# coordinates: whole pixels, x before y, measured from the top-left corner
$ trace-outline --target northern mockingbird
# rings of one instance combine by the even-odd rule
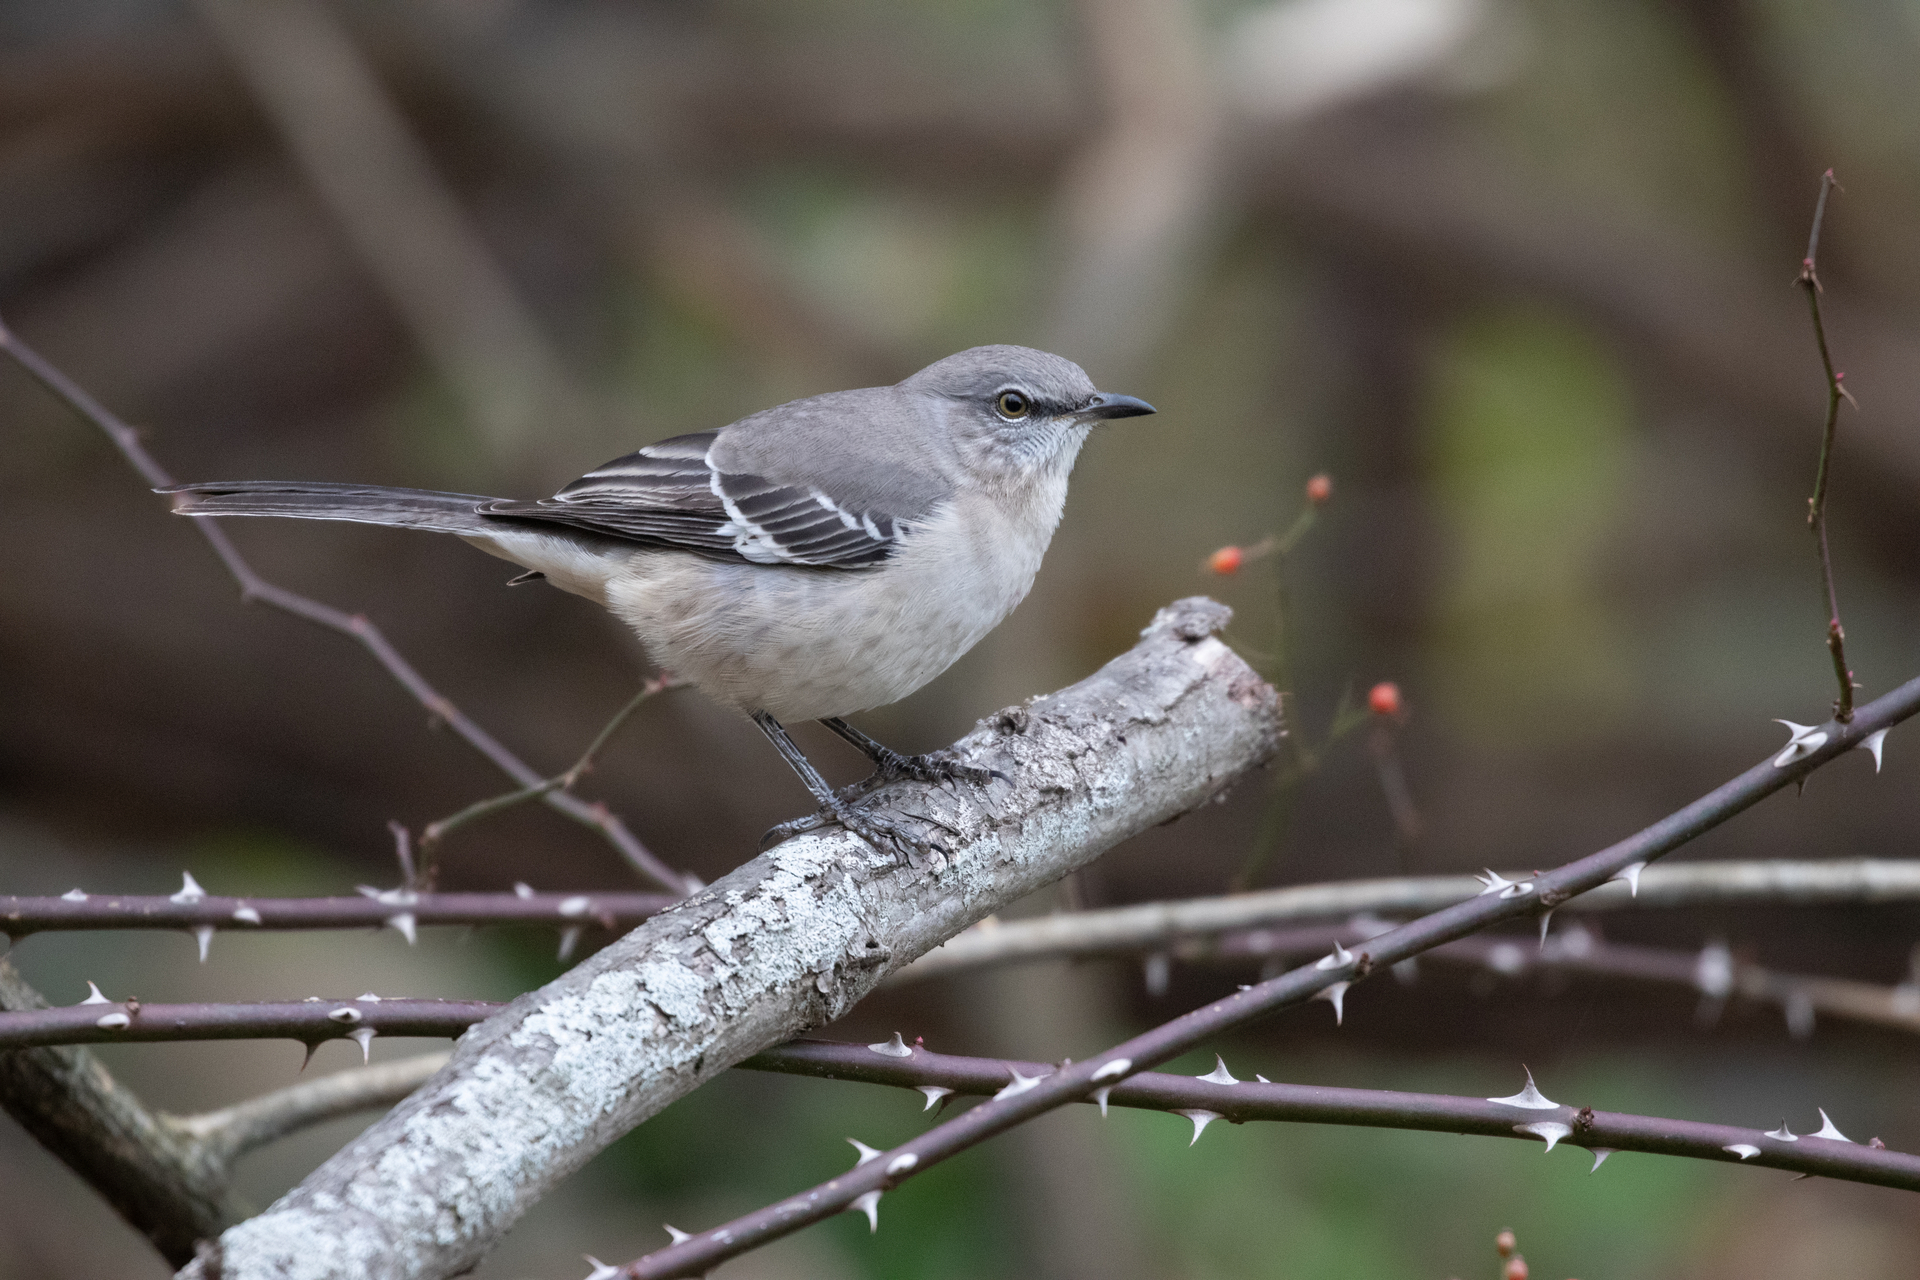
[[[948,761],[899,755],[845,722],[843,716],[901,699],[931,681],[1002,621],[1027,594],[1062,512],[1070,469],[1089,432],[1100,422],[1156,412],[1141,399],[1100,393],[1076,363],[1017,346],[984,346],[942,359],[894,386],[835,392],[783,404],[711,431],[673,437],[608,463],[543,499],[530,502],[419,490],[331,483],[219,482],[173,487],[177,512],[193,516],[273,516],[353,521],[450,533],[517,565],[565,590],[602,604],[632,628],[655,661],[754,720],[807,785],[822,811],[769,835],[833,820],[877,846],[885,838],[920,843],[883,816],[856,808],[850,800],[895,777],[986,782],[991,774]],[[780,720],[816,719],[874,760],[876,775],[847,795],[836,794],[790,738]]]

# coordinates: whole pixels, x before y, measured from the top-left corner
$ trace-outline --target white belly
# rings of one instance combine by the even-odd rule
[[[744,711],[763,710],[784,721],[839,716],[899,700],[931,681],[1002,621],[1029,591],[1060,510],[1031,512],[1040,519],[1012,517],[985,499],[958,503],[914,532],[883,568],[868,570],[803,569],[707,561],[686,555],[637,552],[605,586],[605,604],[633,627],[655,660],[723,703]]]

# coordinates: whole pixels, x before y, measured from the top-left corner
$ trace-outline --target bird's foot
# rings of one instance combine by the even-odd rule
[[[810,814],[772,826],[761,838],[761,847],[765,848],[806,832],[837,824],[882,852],[919,852],[944,858],[949,851],[935,839],[911,829],[907,824],[881,813],[857,807],[836,794],[833,801]],[[909,814],[910,818],[953,834],[958,834],[953,828],[927,815]]]
[[[1007,775],[997,770],[967,764],[936,754],[906,756],[883,747],[874,755],[875,773],[860,786],[868,789],[903,779],[935,784],[961,781],[984,786],[995,780],[1010,781]]]

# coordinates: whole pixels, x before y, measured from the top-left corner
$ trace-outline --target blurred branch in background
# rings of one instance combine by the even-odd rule
[[[555,418],[582,422],[595,414],[591,399],[572,381],[491,252],[349,37],[319,0],[195,0],[195,9],[217,38],[431,361],[461,402],[495,468],[506,471],[526,462],[540,446],[543,424]]]

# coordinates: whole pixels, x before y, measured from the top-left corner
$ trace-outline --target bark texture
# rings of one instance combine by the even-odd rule
[[[1231,616],[1222,605],[1190,598],[1161,611],[1136,647],[1076,686],[993,715],[954,748],[961,759],[1007,775],[986,789],[896,784],[878,799],[891,815],[923,816],[948,849],[944,856],[889,857],[836,828],[785,842],[647,923],[548,986],[528,994],[462,1038],[448,1067],[263,1214],[226,1231],[217,1251],[181,1272],[195,1278],[442,1277],[468,1270],[540,1195],[622,1134],[734,1063],[842,1015],[886,976],[972,923],[1085,864],[1122,839],[1202,805],[1276,750],[1283,730],[1275,692],[1212,634]]]

